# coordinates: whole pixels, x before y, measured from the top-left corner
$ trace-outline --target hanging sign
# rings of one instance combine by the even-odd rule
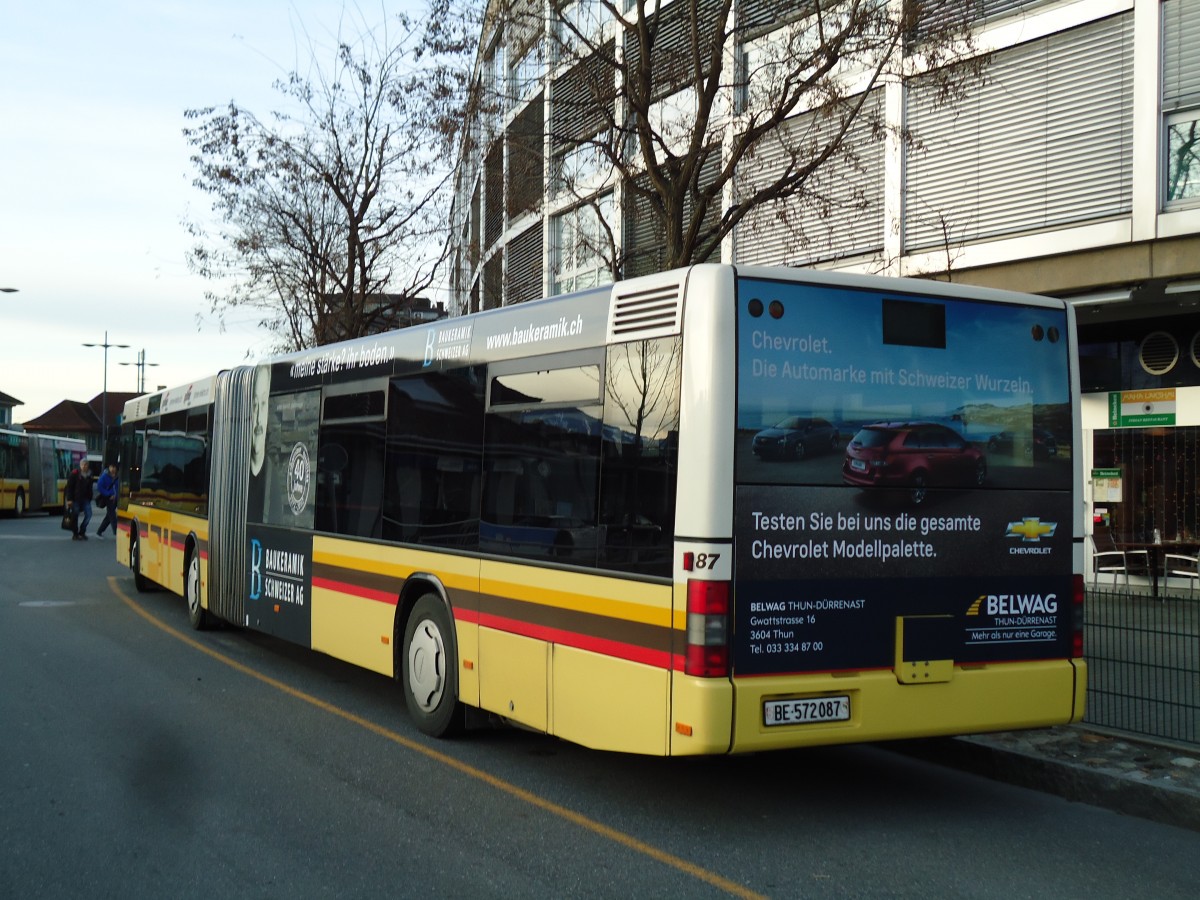
[[[1109,392],[1109,428],[1128,427],[1171,426],[1176,425],[1176,390],[1171,388]]]
[[[1122,481],[1120,468],[1097,468],[1092,470],[1091,476],[1093,491],[1093,503],[1101,503],[1122,502]]]

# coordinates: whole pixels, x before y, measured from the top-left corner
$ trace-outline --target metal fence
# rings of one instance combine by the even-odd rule
[[[1088,588],[1085,605],[1085,657],[1089,665],[1086,722],[1139,735],[1200,745],[1200,594],[1156,598],[1148,592]]]

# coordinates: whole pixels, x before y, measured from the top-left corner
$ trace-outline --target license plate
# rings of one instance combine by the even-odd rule
[[[824,697],[764,701],[763,712],[765,726],[793,725],[826,722],[846,721],[850,719],[850,698],[846,695]]]
[[[867,465],[865,461],[858,459],[851,459],[850,464],[850,468],[856,471],[863,472],[867,471]]]

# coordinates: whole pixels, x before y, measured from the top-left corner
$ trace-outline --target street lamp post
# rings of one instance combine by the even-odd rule
[[[145,348],[138,352],[137,362],[132,362],[122,361],[118,365],[127,366],[132,365],[137,367],[138,372],[137,381],[137,390],[139,394],[145,394],[145,369],[148,367],[154,367],[160,365],[156,363],[145,362]]]
[[[108,426],[107,413],[107,356],[109,347],[124,348],[129,348],[130,345],[113,343],[109,343],[107,330],[105,332],[104,343],[83,343],[82,346],[89,347],[102,347],[104,351],[104,366],[102,396],[102,414],[101,451],[102,458],[107,452],[107,430]],[[102,464],[108,460],[102,459]]]

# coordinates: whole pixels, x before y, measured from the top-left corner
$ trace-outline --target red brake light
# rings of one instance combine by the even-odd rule
[[[728,581],[709,581],[689,580],[687,584],[687,632],[684,670],[686,674],[703,677],[727,677],[729,673],[729,614],[730,586]]]

